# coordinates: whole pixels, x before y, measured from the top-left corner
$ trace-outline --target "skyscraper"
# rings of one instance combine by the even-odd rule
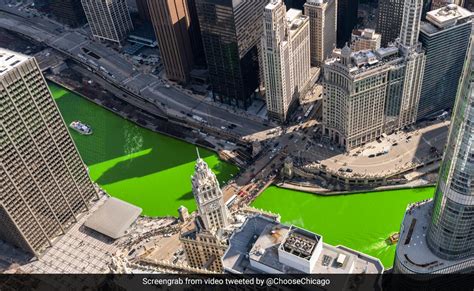
[[[350,47],[346,46],[342,49],[340,57],[326,60],[323,72],[323,133],[336,143],[349,150],[375,140],[387,131],[385,114],[387,106],[396,107],[386,114],[394,115],[397,121],[398,115],[397,106],[401,105],[395,101],[400,98],[401,90],[393,90],[397,87],[401,87],[399,79],[403,77],[404,65],[403,58],[399,56],[399,50],[395,47],[373,51],[364,51],[352,53]],[[392,124],[389,130],[394,130]],[[396,121],[395,128],[399,125]]]
[[[0,198],[0,238],[36,255],[41,254],[46,248],[50,247],[57,236],[64,234],[71,225],[76,222],[79,214],[89,208],[90,200],[98,196],[88,176],[86,167],[80,157],[49,91],[46,83],[34,58],[0,48],[0,97],[2,105],[1,123],[2,129],[2,159],[0,175],[2,182],[2,194]]]
[[[454,4],[428,12],[426,18],[426,22],[422,22],[420,34],[420,40],[426,55],[426,67],[423,79],[420,101],[417,118],[419,120],[454,106],[455,98],[458,84],[466,54],[472,28],[472,13],[465,9]]]
[[[68,25],[73,27],[84,24],[86,22],[86,18],[80,0],[49,0],[48,6],[52,14],[60,21]]]
[[[396,42],[405,60],[406,67],[403,94],[401,100],[399,116],[399,128],[403,128],[414,123],[417,118],[418,107],[420,98],[422,81],[424,72],[426,57],[418,40],[420,30],[420,26],[423,3],[423,0],[405,0],[404,4],[402,22],[400,32],[400,36]]]
[[[196,5],[209,74],[210,82],[212,87],[214,99],[220,102],[246,109],[251,104],[253,95],[259,84],[258,48],[264,25],[256,25],[262,23],[263,11],[267,0],[244,0],[240,1],[224,0],[196,0]]]
[[[308,17],[303,15],[301,10],[291,9],[286,12],[286,7],[282,0],[271,0],[269,4],[265,7],[264,18],[264,33],[262,39],[262,49],[263,67],[265,82],[265,91],[267,108],[269,116],[282,122],[286,121],[292,107],[297,104],[300,92],[306,87],[310,77],[310,47],[309,26]]]
[[[94,37],[100,39],[120,43],[126,38],[129,32],[133,29],[133,25],[129,13],[126,0],[81,0],[86,17]]]
[[[376,31],[381,34],[381,42],[382,46],[386,46],[390,42],[394,42],[397,37],[399,36],[403,13],[404,0],[380,0],[378,9]]]
[[[190,17],[187,5],[185,0],[149,0],[148,3],[150,17],[154,28],[161,54],[166,74],[169,79],[183,83],[187,82],[189,78],[189,74],[193,65],[193,54],[189,32],[190,26]]]
[[[222,272],[223,268],[221,258],[227,246],[225,242],[223,230],[229,226],[229,214],[219,184],[215,175],[208,166],[205,161],[198,157],[195,167],[195,171],[192,177],[192,190],[197,206],[198,215],[190,227],[181,233],[180,240],[183,244],[184,249],[187,257],[188,263],[191,267],[212,270],[210,271]]]
[[[352,30],[356,27],[358,19],[358,0],[338,0],[337,3],[337,47],[343,47],[346,42],[350,42]]]
[[[336,46],[337,16],[337,0],[308,0],[304,6],[304,14],[309,17],[310,27],[311,64],[311,65],[321,67],[325,59],[331,55],[332,51]]]
[[[439,175],[438,183],[433,201],[418,203],[409,207],[402,222],[400,234],[400,240],[397,246],[394,267],[394,272],[407,274],[428,273],[434,274],[453,273],[472,273],[474,269],[474,191],[473,187],[474,165],[474,128],[473,124],[474,116],[474,52],[471,39],[471,44],[458,89],[447,145]]]

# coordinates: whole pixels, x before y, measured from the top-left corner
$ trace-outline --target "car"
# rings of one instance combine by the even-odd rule
[[[393,146],[397,146],[398,144],[399,143],[395,142],[391,145]]]
[[[165,85],[166,88],[170,88],[171,86],[168,84]]]
[[[345,171],[349,173],[352,173],[354,171],[350,168],[346,168],[346,170]]]
[[[371,154],[367,157],[372,158],[376,157],[375,156],[375,154]]]

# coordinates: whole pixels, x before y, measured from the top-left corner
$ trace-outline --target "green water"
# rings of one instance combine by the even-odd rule
[[[67,124],[76,119],[80,120],[92,126],[94,133],[90,136],[83,136],[75,132],[70,131],[84,161],[88,165],[91,178],[110,194],[143,208],[143,214],[153,216],[177,215],[177,208],[182,204],[192,211],[196,208],[192,195],[190,178],[196,158],[195,146],[142,128],[59,86],[50,83],[51,91]],[[324,241],[334,245],[341,244],[379,258],[387,268],[393,264],[395,245],[387,245],[385,239],[392,233],[398,231],[407,204],[432,197],[434,191],[433,187],[351,195],[324,197],[302,192],[270,187],[254,202],[253,206],[281,214],[282,222],[298,225],[325,236]],[[239,170],[231,165],[218,160],[217,155],[210,151],[200,148],[200,154],[214,171],[222,184]]]
[[[268,210],[281,215],[281,221],[303,227],[322,235],[325,242],[335,245],[340,244],[368,254],[380,259],[385,267],[392,267],[396,245],[388,245],[385,241],[391,233],[398,231],[407,205],[433,196],[434,187],[385,191],[379,192],[324,197],[308,193],[284,189],[272,186],[254,201],[252,205],[257,208]]]
[[[141,207],[144,215],[155,216],[177,215],[177,209],[180,205],[184,205],[191,211],[196,209],[192,194],[190,177],[193,173],[196,156],[195,146],[151,131],[140,127],[61,87],[50,83],[50,89],[67,125],[74,120],[80,120],[91,126],[93,130],[93,134],[89,136],[83,136],[72,130],[70,131],[77,147],[84,161],[89,168],[91,179],[96,182],[111,195],[119,198]],[[232,174],[237,173],[238,169],[233,165],[220,161],[215,153],[200,147],[199,151],[201,156],[215,173],[221,183],[228,181]]]

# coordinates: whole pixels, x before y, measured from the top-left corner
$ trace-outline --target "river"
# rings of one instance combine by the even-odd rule
[[[196,156],[195,146],[191,144],[142,128],[95,104],[55,84],[50,84],[50,90],[67,124],[74,120],[80,120],[90,125],[94,132],[91,136],[83,136],[71,130],[72,136],[80,153],[90,172],[91,179],[97,183],[111,195],[141,207],[144,215],[153,216],[177,215],[177,208],[184,204],[191,212],[196,209],[192,194],[190,177],[193,173]],[[281,214],[282,222],[291,223],[308,229],[322,235],[324,241],[334,245],[341,244],[379,258],[387,268],[393,264],[395,246],[386,244],[385,240],[390,234],[399,230],[405,209],[408,204],[431,197],[434,191],[433,187],[325,197],[307,193],[277,188],[273,186],[269,188],[252,204],[256,207]],[[222,185],[238,172],[238,168],[219,159],[216,153],[199,147],[200,154],[216,174]]]

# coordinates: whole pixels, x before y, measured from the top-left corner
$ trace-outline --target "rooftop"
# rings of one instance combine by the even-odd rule
[[[416,203],[408,207],[402,224],[400,236],[397,248],[396,256],[401,263],[415,273],[431,273],[442,272],[442,270],[456,265],[469,262],[474,263],[474,258],[469,258],[462,260],[451,261],[442,259],[433,254],[428,247],[426,240],[426,235],[428,227],[431,221],[431,212],[433,205],[433,201],[429,200]]]
[[[0,48],[0,76],[4,74],[19,64],[29,59],[30,57],[19,53],[2,48]]]
[[[463,23],[471,19],[473,15],[473,13],[455,4],[450,4],[446,6],[435,10],[427,12],[426,18],[427,22],[423,22],[421,27],[422,31],[425,31],[429,33],[434,33],[440,30],[448,28],[460,23]]]
[[[322,242],[321,236],[297,227],[284,225],[274,219],[260,215],[255,215],[247,219],[241,227],[234,232],[230,239],[229,246],[222,259],[225,270],[231,273],[282,273],[293,274],[302,272],[281,262],[278,253],[279,247],[303,257],[312,254],[319,241],[323,244],[321,253],[314,263],[313,273],[383,273],[383,266],[379,260],[361,253],[342,246],[333,246]],[[252,261],[265,268],[260,270]]]
[[[113,197],[110,197],[99,209],[90,216],[84,224],[85,226],[114,239],[121,237],[126,234],[127,229],[132,225],[141,213],[143,209]]]

